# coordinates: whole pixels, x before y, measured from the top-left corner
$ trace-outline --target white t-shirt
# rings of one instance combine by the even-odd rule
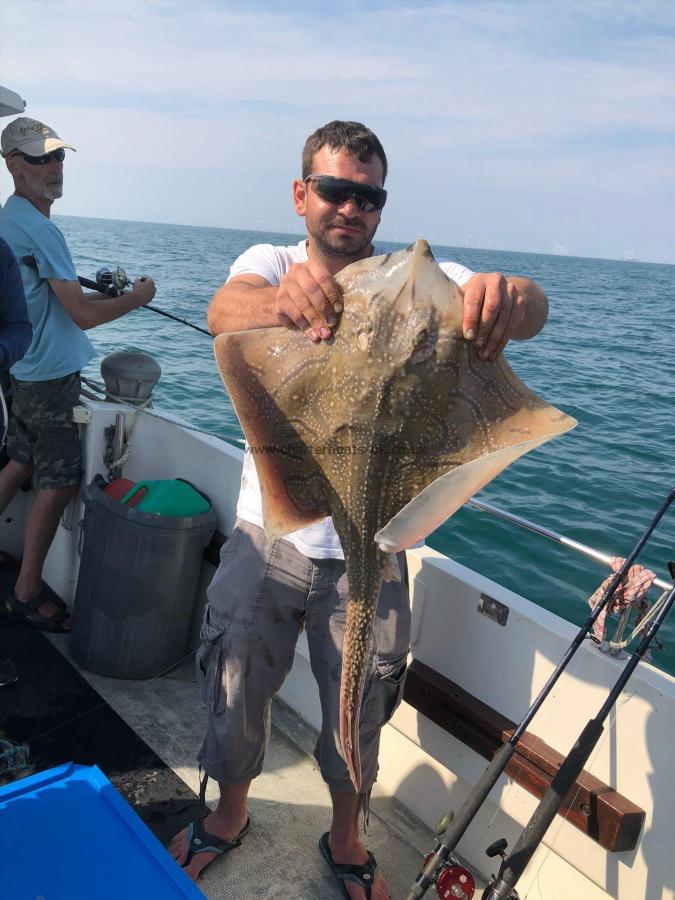
[[[304,238],[297,245],[279,246],[268,244],[254,245],[242,254],[232,265],[228,279],[245,274],[254,274],[262,277],[272,286],[278,285],[282,277],[294,263],[308,262],[307,242]],[[289,541],[305,556],[318,559],[330,558],[343,559],[344,555],[331,518],[327,517],[318,522],[286,535],[284,539]],[[254,462],[247,444],[236,516],[263,528],[261,491]],[[474,273],[459,264],[451,262],[439,262],[441,269],[458,285],[463,286]]]

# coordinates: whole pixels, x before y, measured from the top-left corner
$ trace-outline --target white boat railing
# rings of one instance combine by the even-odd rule
[[[524,528],[577,551],[595,560],[603,563],[610,567],[612,566],[612,557],[608,554],[598,551],[591,547],[582,543],[566,537],[517,515],[508,512],[485,502],[472,498],[467,501],[467,506],[483,511]],[[673,585],[657,577],[652,584],[664,590],[669,590]]]

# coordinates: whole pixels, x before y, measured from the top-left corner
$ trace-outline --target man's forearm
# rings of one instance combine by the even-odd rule
[[[84,294],[87,304],[82,311],[76,322],[84,331],[115,320],[140,307],[138,299],[131,293],[124,292],[119,296],[115,298],[96,292]]]
[[[207,315],[208,327],[213,335],[279,325],[279,319],[275,310],[275,299],[278,288],[273,286],[259,286],[238,282],[224,285],[214,294]]]
[[[520,325],[511,336],[513,339],[520,340],[528,339],[534,336],[544,327],[548,314],[548,301],[545,293],[529,278],[518,276],[508,276],[506,281],[516,287],[524,301],[525,306],[523,319]]]
[[[57,298],[76,325],[85,330],[110,322],[151,301],[155,293],[154,282],[150,279],[140,279],[135,282],[133,290],[114,298],[100,292],[84,293],[80,284],[76,280],[54,279],[47,279]]]

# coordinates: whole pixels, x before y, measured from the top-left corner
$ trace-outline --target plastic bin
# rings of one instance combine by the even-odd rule
[[[81,766],[70,763],[20,780],[0,788],[0,833],[3,837],[2,872],[0,879],[0,896],[9,900],[105,900],[197,899],[203,896],[97,766]]]
[[[209,542],[215,528],[215,515],[212,509],[194,516],[165,516],[122,505],[104,492],[102,479],[95,479],[83,492],[85,511],[81,562],[76,590],[71,643],[72,657],[87,669],[112,677],[142,679],[153,677],[179,662],[186,652],[193,606],[205,547]]]

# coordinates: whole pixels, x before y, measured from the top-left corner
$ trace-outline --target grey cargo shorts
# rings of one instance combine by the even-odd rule
[[[304,625],[306,629],[312,670],[319,688],[323,722],[314,752],[324,781],[337,791],[353,791],[346,765],[339,750],[339,700],[342,650],[347,602],[347,583],[344,560],[313,560],[303,556],[288,540],[269,541],[261,528],[239,519],[221,554],[221,562],[207,593],[208,601],[201,633],[202,642],[197,654],[197,667],[209,716],[205,739],[198,758],[207,775],[223,783],[242,783],[260,774],[270,731],[270,705],[293,664],[295,644]],[[401,699],[410,640],[410,609],[406,583],[405,554],[399,556],[404,582],[383,582],[373,632],[373,645],[367,670],[360,724],[360,746],[363,794],[369,794],[377,774],[380,730],[393,714]]]

